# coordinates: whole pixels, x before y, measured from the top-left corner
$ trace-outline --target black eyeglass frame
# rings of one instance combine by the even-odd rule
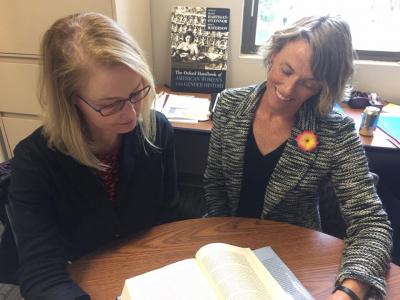
[[[148,94],[150,90],[150,85],[146,85],[146,86],[139,90],[135,91],[130,94],[128,98],[118,100],[111,104],[107,105],[104,106],[100,108],[95,106],[78,94],[76,94],[76,96],[89,106],[92,109],[98,113],[99,113],[104,117],[106,117],[114,114],[122,110],[125,106],[126,102],[128,102],[129,101],[132,105],[144,99]],[[103,113],[104,109],[110,109],[111,107],[111,113],[105,114]],[[136,97],[141,94],[142,93],[144,94],[139,97],[141,98],[133,99]],[[117,109],[113,110],[114,107],[118,107]]]

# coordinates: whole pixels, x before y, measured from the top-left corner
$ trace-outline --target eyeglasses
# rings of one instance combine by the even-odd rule
[[[124,99],[118,100],[111,104],[104,106],[100,108],[95,106],[85,99],[79,95],[76,96],[80,99],[95,111],[99,113],[104,117],[109,116],[118,112],[122,110],[128,101],[132,104],[134,104],[138,102],[147,96],[150,90],[150,86],[148,85],[144,87],[144,88],[137,91],[132,92],[127,99]]]

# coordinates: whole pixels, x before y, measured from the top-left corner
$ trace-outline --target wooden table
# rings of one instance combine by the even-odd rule
[[[222,242],[253,249],[270,245],[278,255],[316,299],[324,299],[331,293],[340,262],[343,241],[325,234],[308,229],[283,223],[265,220],[238,218],[208,218],[181,221],[157,226],[142,233],[113,247],[88,256],[73,263],[70,267],[72,278],[85,290],[90,294],[93,300],[111,300],[121,293],[125,279],[129,278],[183,259],[194,257],[196,251],[203,245],[214,242]],[[388,299],[400,299],[400,267],[392,264],[388,277]]]

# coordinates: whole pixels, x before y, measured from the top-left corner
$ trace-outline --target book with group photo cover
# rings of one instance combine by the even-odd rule
[[[177,6],[172,8],[171,17],[171,88],[173,91],[206,93],[217,93],[225,88],[227,66],[229,27],[230,10],[226,8],[192,7],[185,6]]]
[[[244,248],[222,243],[211,243],[200,248],[196,253],[195,258],[186,259],[126,280],[119,300],[149,300],[154,299],[173,300],[180,299],[203,300],[225,299],[236,300],[263,300],[267,299],[276,300],[313,300],[313,298],[304,287],[270,247],[261,248],[253,251],[248,248]]]

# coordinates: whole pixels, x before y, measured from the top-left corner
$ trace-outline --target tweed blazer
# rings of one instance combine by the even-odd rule
[[[337,279],[337,284],[348,278],[355,278],[371,285],[376,288],[371,290],[371,297],[380,298],[385,294],[385,276],[388,266],[392,244],[392,230],[369,173],[368,163],[352,119],[334,111],[322,118],[315,112],[307,101],[299,111],[292,131],[281,156],[266,187],[263,209],[260,218],[276,220],[320,230],[317,190],[323,179],[328,178],[332,181],[342,213],[347,225],[347,235],[341,269]],[[208,216],[235,216],[238,208],[244,167],[244,157],[249,129],[254,118],[257,105],[266,88],[265,82],[258,85],[226,90],[221,93],[214,113],[208,160],[204,177],[205,195]],[[314,151],[306,152],[299,148],[295,139],[297,135],[306,130],[312,131],[317,135],[318,145]]]

